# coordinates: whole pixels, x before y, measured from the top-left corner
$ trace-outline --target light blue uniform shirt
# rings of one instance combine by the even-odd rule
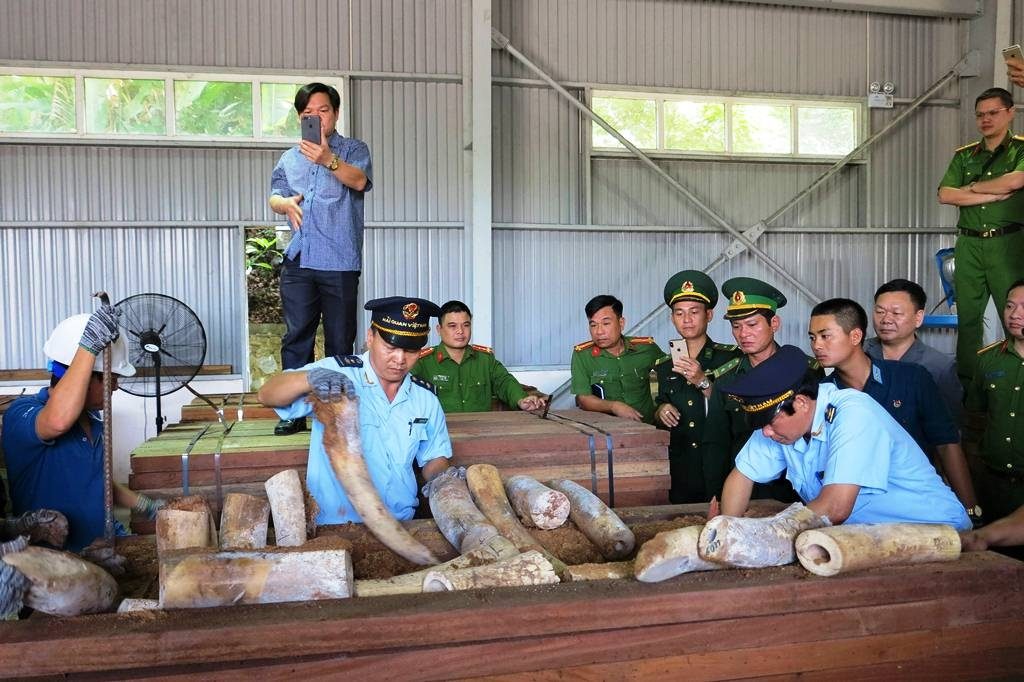
[[[415,383],[407,375],[393,401],[389,402],[369,361],[368,353],[360,356],[362,367],[342,366],[332,357],[306,365],[297,372],[322,367],[343,373],[353,381],[359,401],[359,416],[362,450],[371,478],[385,505],[399,521],[412,518],[418,503],[417,494],[418,486],[412,466],[414,459],[421,468],[428,462],[439,457],[452,457],[451,444],[443,411],[435,395],[427,389]],[[306,479],[308,489],[320,507],[317,524],[334,524],[363,521],[353,508],[335,475],[323,446],[324,424],[313,418]],[[287,407],[275,409],[281,419],[295,419],[310,415],[313,409],[304,395]]]
[[[341,183],[326,167],[311,162],[302,155],[297,146],[283,153],[272,173],[271,194],[287,197],[302,194],[304,198],[300,204],[303,214],[301,229],[292,233],[292,238],[285,253],[290,260],[301,253],[301,268],[331,271],[361,271],[361,260],[364,224],[364,194],[372,189],[370,153],[366,143],[354,138],[345,138],[336,132],[327,139],[329,147],[343,162],[358,167],[366,174],[367,183],[363,191],[355,191]]]
[[[830,384],[821,384],[809,441],[800,438],[792,445],[779,444],[756,430],[737,455],[735,465],[742,474],[756,482],[766,483],[778,477],[784,471],[803,501],[809,502],[817,498],[826,484],[851,484],[861,486],[847,523],[892,523],[899,522],[948,524],[960,530],[971,529],[971,523],[963,506],[941,479],[913,438],[869,395],[853,389],[840,389]]]

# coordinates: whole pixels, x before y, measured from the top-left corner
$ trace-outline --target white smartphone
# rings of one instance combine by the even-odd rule
[[[689,357],[685,339],[673,339],[669,341],[670,352],[673,362],[683,359],[689,358]]]
[[[1004,60],[1008,60],[1012,58],[1019,60],[1024,61],[1024,52],[1019,44],[1015,44],[1003,49],[1002,53]]]

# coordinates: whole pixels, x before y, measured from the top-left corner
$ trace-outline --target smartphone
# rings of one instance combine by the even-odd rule
[[[605,399],[605,393],[604,389],[602,385],[597,383],[593,383],[595,384],[591,384],[591,394],[595,397],[597,397],[601,399]]]
[[[321,121],[319,116],[301,116],[301,131],[302,139],[320,145],[322,140],[321,129]]]
[[[1019,44],[1015,44],[1003,49],[1002,54],[1005,61],[1011,58],[1024,61],[1024,52]]]
[[[673,362],[689,358],[689,357],[685,339],[673,339],[669,341],[670,352]]]

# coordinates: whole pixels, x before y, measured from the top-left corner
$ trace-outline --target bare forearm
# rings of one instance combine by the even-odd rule
[[[307,378],[307,371],[291,371],[278,374],[267,380],[259,390],[257,396],[261,403],[270,407],[286,407],[302,396],[310,392],[311,388]]]
[[[1006,195],[1000,194],[990,194],[974,192],[965,189],[944,187],[939,190],[938,198],[941,204],[951,205],[961,207],[965,207],[997,202],[1004,199]]]
[[[1024,505],[1010,515],[989,524],[972,533],[984,541],[985,545],[999,547],[1024,545]]]
[[[421,472],[425,481],[429,481],[431,480],[443,472],[449,467],[451,463],[449,458],[441,457],[429,461],[422,469]]]
[[[978,181],[970,185],[970,191],[974,193],[994,195],[1011,193],[1024,187],[1024,172],[1016,171],[991,179],[982,181]]]
[[[807,503],[807,507],[819,515],[828,518],[832,524],[840,524],[846,521],[852,512],[860,487],[853,484],[830,484],[823,487],[817,498]]]
[[[367,176],[361,169],[356,166],[340,161],[338,167],[333,173],[338,180],[348,187],[356,191],[363,191],[367,184]]]
[[[974,506],[977,502],[969,470],[963,450],[960,444],[947,444],[936,447],[945,474],[951,487],[964,506],[969,508]]]
[[[585,410],[609,414],[613,414],[613,405],[614,401],[605,400],[591,395],[577,395],[576,400],[579,407]]]
[[[753,481],[745,476],[738,469],[733,469],[727,478],[723,487],[721,505],[721,514],[729,516],[742,516],[746,511],[748,507],[753,488]]]
[[[48,401],[36,417],[36,431],[41,440],[51,440],[67,432],[75,423],[83,412],[96,357],[82,348],[79,348],[64,375],[56,385],[50,389]]]

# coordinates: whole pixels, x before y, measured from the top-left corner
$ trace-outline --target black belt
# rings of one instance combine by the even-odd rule
[[[977,231],[968,229],[961,227],[957,229],[960,235],[985,239],[990,238],[998,237],[1019,232],[1024,229],[1024,225],[1015,223],[1004,226],[983,231]]]

